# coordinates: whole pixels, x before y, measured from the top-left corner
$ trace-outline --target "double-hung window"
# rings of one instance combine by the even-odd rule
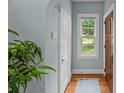
[[[83,58],[98,58],[99,54],[99,14],[78,14],[78,57]]]

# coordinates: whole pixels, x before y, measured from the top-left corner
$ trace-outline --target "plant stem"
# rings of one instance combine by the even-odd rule
[[[23,93],[25,93],[26,92],[27,84],[26,82],[25,84]]]
[[[18,82],[18,93],[19,93],[20,86]]]

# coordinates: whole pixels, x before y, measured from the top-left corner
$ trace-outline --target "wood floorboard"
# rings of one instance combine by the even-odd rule
[[[96,78],[100,81],[99,82],[101,93],[110,93],[110,91],[106,81],[103,75],[83,75],[77,74],[73,74],[71,80],[71,81],[68,85],[65,91],[65,93],[74,93],[75,91],[76,86],[77,82],[79,79],[80,78]]]

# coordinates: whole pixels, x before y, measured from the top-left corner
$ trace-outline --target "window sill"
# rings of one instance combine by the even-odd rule
[[[76,58],[81,59],[99,59],[99,56],[79,56]]]

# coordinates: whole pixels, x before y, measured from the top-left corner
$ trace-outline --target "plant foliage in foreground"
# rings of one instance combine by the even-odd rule
[[[26,91],[27,86],[30,81],[34,78],[38,80],[42,78],[40,77],[45,74],[48,74],[50,70],[55,71],[55,69],[49,66],[44,65],[44,61],[41,55],[41,48],[36,45],[37,44],[29,40],[23,40],[25,41],[17,40],[12,40],[14,41],[9,42],[8,54],[9,58],[8,56],[8,83],[9,93],[19,93],[20,86],[21,87],[23,87],[23,93],[27,92]],[[19,36],[19,34],[13,30],[9,29],[8,28],[8,32],[9,32],[18,36]]]

